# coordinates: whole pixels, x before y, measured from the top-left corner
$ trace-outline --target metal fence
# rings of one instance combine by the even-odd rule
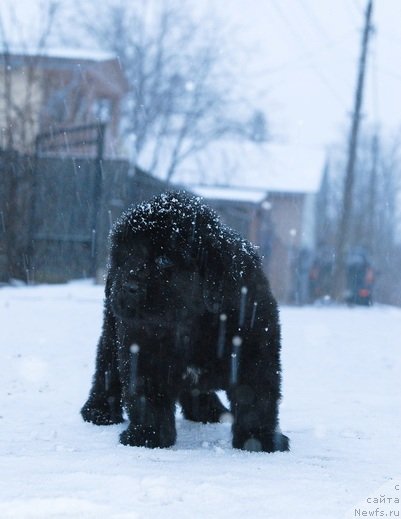
[[[22,155],[16,152],[0,152],[0,281],[8,281],[13,278],[21,279],[27,282],[60,282],[78,278],[100,276],[107,262],[109,230],[116,217],[128,206],[148,198],[167,189],[165,183],[138,169],[132,169],[126,160],[110,160],[102,158],[102,145],[97,139],[102,137],[99,133],[91,138],[82,139],[83,126],[79,128],[80,137],[77,143],[84,142],[86,152],[80,155],[78,149],[70,145],[74,143],[71,137],[79,132],[66,136],[65,131],[39,136],[35,156]],[[96,152],[91,155],[88,151],[93,144]],[[55,143],[55,138],[59,140],[60,148]]]

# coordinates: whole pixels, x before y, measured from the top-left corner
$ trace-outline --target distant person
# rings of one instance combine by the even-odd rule
[[[372,295],[375,275],[371,264],[368,259],[366,251],[361,247],[357,247],[350,252],[347,259],[346,269],[346,276],[347,288],[346,299],[347,303],[352,304],[368,306],[372,305],[373,300]]]
[[[322,299],[330,295],[332,285],[333,263],[333,255],[331,250],[326,244],[321,244],[318,248],[315,258],[313,261],[309,271],[309,292],[311,303]]]
[[[293,266],[293,282],[294,286],[293,300],[295,304],[301,305],[309,303],[310,297],[309,298],[310,282],[309,277],[311,265],[311,252],[305,248],[301,248],[295,258]]]

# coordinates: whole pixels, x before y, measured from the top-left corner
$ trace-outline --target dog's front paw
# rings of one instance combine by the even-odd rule
[[[122,410],[120,401],[114,397],[110,397],[105,400],[95,400],[90,397],[81,410],[81,415],[86,422],[90,422],[96,425],[109,425],[121,423],[123,422]]]
[[[290,450],[290,445],[289,438],[281,433],[278,432],[274,433],[249,434],[233,433],[233,447],[239,449],[255,452],[284,452]]]
[[[137,425],[133,425],[131,424],[128,429],[122,432],[120,436],[120,442],[124,445],[153,448],[168,448],[175,444],[176,438],[176,432],[175,427],[165,426],[158,429],[149,426]]]

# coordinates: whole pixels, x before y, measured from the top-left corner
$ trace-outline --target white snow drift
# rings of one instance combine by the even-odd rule
[[[388,307],[360,308],[282,308],[281,313],[283,332],[283,399],[281,407],[282,430],[291,437],[292,452],[271,454],[242,452],[230,448],[230,424],[204,425],[186,422],[177,411],[178,439],[176,447],[165,450],[125,447],[118,443],[118,433],[125,425],[98,427],[82,422],[79,411],[88,394],[102,315],[102,288],[81,282],[66,285],[0,289],[0,399],[0,518],[42,519],[53,518],[227,518],[316,519],[354,517],[377,508],[400,513],[395,499],[400,497],[400,450],[401,310]],[[392,504],[372,503],[384,490]]]

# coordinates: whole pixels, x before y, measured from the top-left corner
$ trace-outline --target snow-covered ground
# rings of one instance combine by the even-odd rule
[[[401,310],[388,307],[360,308],[283,308],[281,312],[283,329],[283,401],[281,407],[282,430],[291,437],[291,453],[250,453],[232,450],[229,424],[201,425],[184,421],[177,411],[178,441],[176,447],[165,450],[125,447],[118,443],[118,434],[125,426],[96,427],[81,420],[79,410],[87,395],[93,370],[96,343],[101,324],[102,287],[79,282],[67,285],[0,289],[0,518],[42,519],[53,518],[232,518],[315,519],[357,517],[355,507],[361,512],[377,509],[400,511],[399,504],[387,506],[367,503],[380,495],[400,498],[400,450]]]

